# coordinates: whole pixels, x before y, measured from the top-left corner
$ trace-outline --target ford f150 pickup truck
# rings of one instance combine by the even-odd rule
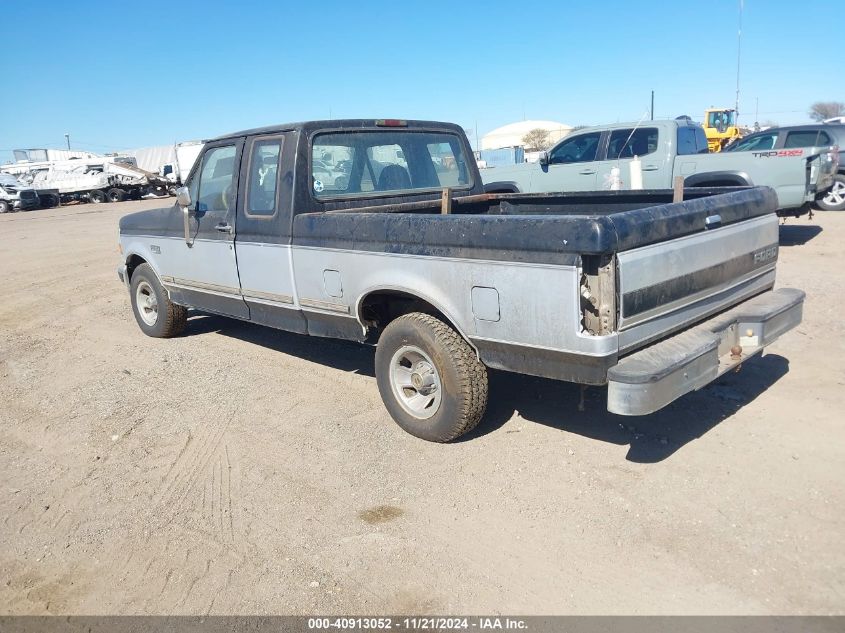
[[[708,153],[707,138],[701,126],[690,120],[649,121],[641,125],[628,123],[582,129],[567,136],[559,142],[536,163],[481,169],[487,192],[543,192],[600,190],[609,188],[611,169],[618,166],[624,189],[630,187],[630,164],[635,158],[641,161],[643,189],[663,189],[672,188],[674,176],[683,176],[685,187],[768,186],[776,192],[778,213],[782,216],[798,215],[809,211],[816,197],[833,186],[839,158],[838,149],[830,148],[820,151],[797,148],[780,151],[733,151],[729,153]]]
[[[714,190],[690,189],[686,201],[673,203],[671,191],[544,195],[485,194],[466,137],[458,126],[435,122],[390,120],[339,120],[275,126],[227,135],[207,143],[172,207],[130,214],[120,219],[121,278],[128,290],[135,319],[143,332],[153,337],[174,337],[185,329],[189,309],[219,314],[297,333],[354,340],[376,345],[375,366],[378,387],[390,416],[408,432],[431,441],[450,441],[474,427],[484,412],[488,396],[487,367],[591,385],[608,385],[608,410],[623,415],[649,414],[730,370],[801,321],[804,294],[796,289],[773,290],[778,252],[778,224],[775,193],[769,188],[752,188],[714,195]]]

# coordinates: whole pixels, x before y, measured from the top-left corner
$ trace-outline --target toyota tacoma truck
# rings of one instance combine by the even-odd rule
[[[611,170],[618,167],[623,189],[631,188],[631,162],[640,161],[642,189],[665,189],[673,187],[674,177],[681,176],[686,187],[769,186],[776,192],[778,216],[798,216],[810,211],[815,199],[833,186],[839,160],[838,148],[795,148],[773,151],[737,148],[727,153],[709,153],[706,135],[701,125],[685,119],[650,121],[642,124],[626,123],[582,129],[570,134],[541,156],[537,163],[481,169],[487,192],[542,192],[603,190],[611,187]]]
[[[374,345],[377,385],[389,414],[404,430],[424,439],[443,442],[458,437],[479,423],[488,400],[488,367],[608,388],[608,410],[621,415],[649,414],[737,366],[801,321],[804,293],[795,289],[773,289],[778,251],[777,199],[772,189],[759,187],[719,194],[703,188],[689,189],[686,201],[673,202],[672,191],[613,191],[584,194],[486,194],[462,128],[447,123],[395,120],[336,120],[275,126],[227,135],[207,143],[173,206],[131,214],[119,220],[120,278],[126,286],[137,325],[150,337],[174,337],[186,328],[189,310],[218,314],[296,333],[353,340]]]

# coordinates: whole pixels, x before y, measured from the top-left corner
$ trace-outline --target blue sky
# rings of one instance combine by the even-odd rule
[[[357,2],[169,1],[141,5],[115,0],[13,0],[3,3],[3,52],[0,63],[6,89],[0,110],[0,162],[10,160],[12,147],[63,147],[67,131],[73,148],[106,151],[209,137],[244,128],[296,120],[353,117],[423,118],[452,121],[479,133],[522,119],[548,119],[574,125],[638,120],[648,109],[653,88],[657,118],[688,114],[699,121],[706,106],[733,105],[735,97],[738,0],[675,2],[453,2]],[[840,31],[829,25],[843,16],[841,2],[832,0],[746,0],[744,5],[740,91],[741,123],[754,123],[755,100],[759,99],[759,118],[784,124],[808,121],[807,110],[815,100],[845,101]]]

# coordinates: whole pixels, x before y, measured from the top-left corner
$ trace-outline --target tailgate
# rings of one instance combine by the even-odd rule
[[[617,258],[619,310],[620,353],[653,340],[731,306],[739,301],[773,286],[778,252],[778,219],[773,213],[720,227],[717,216],[708,217],[708,226],[714,226],[701,232],[619,253]]]

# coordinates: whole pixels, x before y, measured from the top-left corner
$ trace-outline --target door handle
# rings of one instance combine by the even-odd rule
[[[590,169],[587,169],[580,171],[579,174],[584,175],[592,175],[596,173],[596,171],[595,169],[591,170]]]
[[[655,165],[647,165],[642,167],[642,171],[655,171],[659,169],[659,166]]]
[[[232,233],[232,226],[227,223],[223,222],[221,222],[215,226],[215,228],[218,232],[227,233]]]

